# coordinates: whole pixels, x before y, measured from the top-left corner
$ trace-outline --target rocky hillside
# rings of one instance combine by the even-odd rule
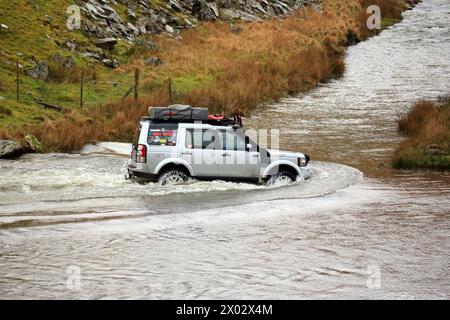
[[[241,0],[237,1],[225,0],[183,0],[153,1],[135,1],[119,0],[105,1],[90,0],[77,2],[82,8],[83,14],[88,20],[83,27],[83,31],[88,35],[92,35],[99,38],[120,37],[133,41],[137,36],[152,33],[158,33],[165,32],[172,35],[178,35],[180,30],[192,27],[199,21],[225,20],[232,21],[241,20],[251,22],[273,17],[286,15],[296,9],[312,2],[311,0]],[[120,12],[120,3],[127,8],[125,12]]]

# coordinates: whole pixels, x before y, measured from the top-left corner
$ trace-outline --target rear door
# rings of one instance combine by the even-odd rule
[[[146,139],[147,147],[147,162],[148,170],[154,172],[159,163],[169,158],[177,157],[177,149],[179,125],[175,123],[150,123]]]
[[[185,139],[184,144],[182,147],[182,158],[188,162],[192,167],[196,176],[207,177],[218,177],[218,156],[217,152],[218,146],[218,136],[217,130],[212,129],[186,128],[185,131]]]

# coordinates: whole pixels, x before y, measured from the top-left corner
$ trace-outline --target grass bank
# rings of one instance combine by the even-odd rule
[[[417,102],[409,112],[399,117],[398,124],[399,131],[408,137],[398,148],[395,152],[393,159],[393,166],[400,169],[416,169],[420,168],[441,169],[450,169],[450,99],[448,98],[443,101],[438,103],[426,101]]]
[[[64,75],[64,69],[54,68],[54,76],[46,83],[25,77],[23,86],[28,95],[23,102],[13,102],[14,74],[9,68],[4,80],[4,88],[0,88],[0,94],[7,98],[0,103],[6,109],[0,115],[0,138],[20,138],[29,133],[34,134],[49,151],[67,151],[79,149],[86,143],[102,140],[130,141],[138,119],[145,114],[149,105],[165,105],[169,103],[167,79],[172,77],[175,102],[207,107],[216,112],[231,114],[238,111],[247,114],[259,105],[277,100],[287,94],[310,90],[322,82],[341,75],[344,71],[344,61],[345,47],[355,39],[362,40],[380,31],[368,31],[366,25],[368,5],[376,4],[380,6],[383,17],[383,26],[399,21],[405,6],[403,0],[321,0],[321,10],[305,8],[286,18],[250,23],[235,23],[231,28],[228,22],[205,23],[184,32],[181,39],[158,36],[150,38],[161,48],[158,52],[130,47],[125,43],[119,43],[116,54],[121,57],[121,65],[116,71],[99,67],[95,73],[95,81],[86,82],[86,102],[83,110],[78,107],[79,86],[77,82],[79,71]],[[133,73],[138,68],[141,72],[140,90],[142,96],[137,102],[132,99],[119,100],[133,82]],[[33,98],[35,94],[45,97],[47,102],[61,105],[65,108],[62,113],[43,109],[35,104]],[[162,65],[148,66],[147,60],[156,57],[162,60]],[[91,69],[95,66],[87,65],[81,58],[76,65]],[[49,30],[50,36],[57,37],[60,33]],[[41,55],[46,51],[42,48],[34,54]],[[91,72],[89,79],[94,77]]]

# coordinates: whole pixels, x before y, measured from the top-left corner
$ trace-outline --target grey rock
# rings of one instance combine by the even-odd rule
[[[71,57],[69,57],[65,59],[63,64],[65,68],[69,69],[73,69],[75,66],[75,60]]]
[[[139,35],[140,32],[138,28],[134,26],[131,22],[127,22],[127,26],[135,35]]]
[[[165,28],[166,31],[171,34],[175,34],[175,29],[169,25],[166,25]]]
[[[127,11],[128,20],[132,21],[136,21],[137,17],[136,13],[135,12],[132,8],[128,8]]]
[[[149,57],[144,60],[144,64],[147,66],[157,66],[162,64],[162,60],[160,58],[156,57]]]
[[[5,24],[0,24],[0,28],[3,30],[9,30],[9,27]]]
[[[156,43],[152,42],[153,41],[148,41],[140,39],[136,39],[134,43],[136,46],[144,48],[148,50],[155,51],[155,52],[159,51],[159,49]]]
[[[114,47],[118,42],[119,41],[115,38],[105,38],[97,41],[95,44],[98,47],[107,50],[112,50]]]
[[[39,141],[34,135],[29,134],[25,136],[22,142],[24,146],[24,149],[25,151],[30,153],[43,152],[43,148],[44,149],[42,145]]]
[[[26,71],[26,74],[31,77],[37,79],[44,80],[44,81],[48,80],[49,74],[49,67],[47,62],[45,61],[41,61],[43,62],[40,62],[32,69]]]
[[[213,2],[208,2],[208,5],[214,14],[217,19],[219,16],[219,10],[217,4]]]
[[[87,58],[100,61],[101,60],[101,56],[97,53],[91,52],[85,52],[87,53],[82,53],[82,57],[83,56]]]
[[[117,60],[113,59],[103,59],[102,62],[105,66],[112,68],[118,68],[120,64],[119,63]]]
[[[9,140],[0,140],[0,159],[9,159],[17,157],[24,153],[24,148],[19,144],[13,141]]]
[[[180,12],[184,9],[182,7],[177,1],[173,0],[169,0],[169,3],[170,7],[174,9],[175,11]]]
[[[78,48],[78,46],[75,41],[71,40],[66,40],[63,44],[63,48],[69,51],[73,51],[72,52],[77,50]]]
[[[193,2],[191,14],[200,20],[208,21],[216,19],[216,15],[211,8],[208,3],[204,0],[194,0]]]

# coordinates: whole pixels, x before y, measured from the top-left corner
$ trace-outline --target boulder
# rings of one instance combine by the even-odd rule
[[[170,7],[174,9],[175,11],[180,12],[184,9],[182,7],[177,1],[173,0],[169,0],[169,3]]]
[[[105,66],[109,67],[114,69],[119,67],[119,65],[120,65],[118,61],[114,59],[103,59],[102,62]]]
[[[49,67],[47,62],[45,61],[41,61],[43,62],[40,62],[32,69],[26,71],[26,74],[31,77],[37,79],[43,80],[44,81],[48,80],[49,74]]]
[[[7,30],[5,31],[9,30],[9,27],[5,24],[0,24],[0,28],[3,30]]]
[[[0,159],[9,159],[17,157],[23,154],[24,152],[24,148],[19,144],[13,141],[9,140],[0,140]]]
[[[208,3],[204,0],[194,0],[193,2],[191,14],[200,20],[208,21],[216,19],[216,15]]]
[[[147,66],[157,66],[162,64],[162,60],[160,58],[156,57],[149,57],[144,60],[144,64]]]
[[[169,25],[166,25],[165,28],[166,31],[171,34],[174,34],[175,32],[174,28]]]
[[[26,135],[23,139],[23,145],[27,152],[36,153],[43,152],[43,147],[42,145],[37,138],[33,135],[29,134],[30,135]]]
[[[118,42],[116,38],[105,38],[97,41],[95,44],[98,47],[107,50],[112,50],[114,47]]]

